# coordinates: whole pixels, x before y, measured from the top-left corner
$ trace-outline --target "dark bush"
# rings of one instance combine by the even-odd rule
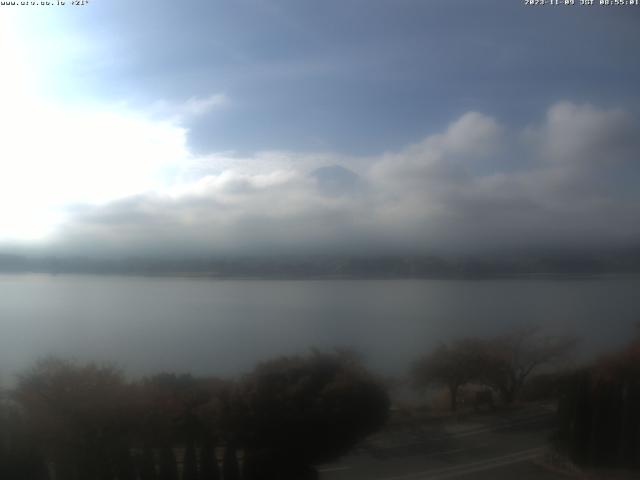
[[[596,365],[576,373],[568,378],[562,390],[559,411],[560,426],[557,438],[559,447],[566,452],[573,461],[579,464],[592,466],[629,467],[640,467],[640,341],[636,341],[628,348],[621,352],[605,357]]]
[[[520,397],[524,401],[533,401],[554,400],[558,399],[562,388],[569,374],[564,372],[549,373],[539,374],[532,377],[523,386]]]
[[[281,471],[299,472],[308,466],[332,460],[347,452],[361,439],[380,428],[388,418],[389,400],[385,389],[350,356],[341,354],[315,354],[303,357],[285,357],[261,364],[242,383],[236,395],[236,404],[243,412],[236,417],[241,420],[235,429],[242,443],[253,457],[253,462],[273,464]]]

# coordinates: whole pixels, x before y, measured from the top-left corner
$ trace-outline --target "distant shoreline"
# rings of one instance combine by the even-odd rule
[[[446,257],[421,255],[407,256],[393,255],[383,256],[365,255],[359,256],[317,255],[209,257],[144,257],[106,258],[47,256],[34,256],[0,253],[0,273],[11,274],[27,273],[56,275],[63,274],[77,274],[225,279],[308,279],[493,279],[534,278],[601,278],[605,276],[640,275],[640,250],[626,250],[604,254],[569,252],[541,253]]]
[[[472,275],[416,275],[412,276],[390,275],[310,275],[289,275],[283,274],[255,275],[241,275],[194,272],[174,272],[158,273],[130,272],[72,272],[22,271],[0,271],[0,278],[12,276],[35,276],[58,277],[86,276],[91,277],[123,277],[157,279],[176,279],[248,281],[341,281],[345,280],[354,281],[476,281],[509,280],[598,280],[628,278],[640,278],[640,272],[614,272],[592,273],[523,273]]]

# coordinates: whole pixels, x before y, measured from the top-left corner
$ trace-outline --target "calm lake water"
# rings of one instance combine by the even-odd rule
[[[414,358],[440,342],[464,335],[493,334],[512,325],[536,323],[548,327],[551,331],[576,333],[582,338],[581,355],[590,355],[625,343],[634,332],[634,323],[640,320],[640,277],[620,277],[577,279],[433,280],[227,280],[69,275],[0,275],[0,375],[5,382],[40,356],[54,354],[85,360],[111,361],[135,376],[163,370],[204,374],[231,375],[249,370],[256,362],[278,354],[304,352],[311,348],[354,347],[362,352],[371,367],[385,373],[401,373]]]

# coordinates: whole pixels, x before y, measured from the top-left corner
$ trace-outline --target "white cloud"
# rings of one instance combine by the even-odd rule
[[[638,125],[630,113],[620,109],[602,110],[588,104],[579,105],[568,102],[561,102],[549,108],[545,122],[541,127],[528,129],[529,138],[537,145],[540,155],[547,161],[566,164],[579,162],[583,165],[595,166],[609,164],[627,160],[633,156],[637,156],[640,144],[637,137]]]
[[[610,241],[640,237],[640,229],[632,219],[638,214],[637,195],[622,197],[615,179],[604,181],[638,152],[636,142],[637,126],[628,112],[562,103],[551,107],[543,124],[530,127],[523,132],[510,131],[493,118],[474,111],[463,115],[444,129],[405,149],[367,158],[351,159],[329,154],[298,154],[294,152],[262,152],[246,158],[233,153],[196,157],[185,145],[186,130],[175,123],[150,119],[130,112],[41,111],[40,128],[56,118],[57,122],[38,144],[24,146],[26,137],[16,130],[13,154],[21,156],[27,167],[7,166],[16,187],[4,194],[23,210],[51,201],[81,204],[66,211],[68,215],[57,230],[52,243],[59,251],[91,253],[159,253],[337,251],[393,250],[398,251],[462,250]],[[348,195],[330,195],[318,188],[317,179],[311,174],[316,167],[341,164],[354,167],[358,188]],[[519,168],[479,170],[475,167],[483,162],[490,164],[506,151],[528,158]],[[617,162],[600,162],[601,157],[616,156]],[[80,136],[60,137],[69,128]],[[50,158],[61,159],[49,164],[40,160]],[[16,213],[11,223],[26,218]],[[595,164],[602,174],[593,175]]]
[[[2,135],[0,146],[0,241],[36,239],[46,236],[64,217],[63,206],[72,203],[103,203],[161,187],[171,180],[172,173],[190,160],[191,155],[186,146],[186,130],[174,121],[153,119],[148,115],[120,106],[86,105],[81,107],[66,105],[47,96],[34,60],[25,46],[30,43],[23,41],[9,16],[0,19],[0,52],[3,63],[3,73],[0,77],[0,128]],[[191,108],[208,109],[214,101],[211,97],[202,103],[192,102]]]
[[[193,115],[200,115],[208,113],[215,109],[228,104],[229,100],[224,94],[213,94],[204,98],[192,97],[185,102],[182,109],[186,114]]]
[[[177,123],[182,123],[195,117],[207,114],[225,107],[229,105],[230,101],[228,97],[221,93],[217,93],[204,97],[192,97],[182,102],[173,102],[165,100],[159,100],[153,103],[148,109],[150,113],[161,118],[167,118]]]
[[[4,110],[0,114],[0,120],[6,140],[0,144],[0,203],[16,211],[17,215],[27,215],[22,210],[28,204],[44,213],[48,208],[76,202],[99,203],[161,187],[172,169],[191,158],[186,146],[185,130],[170,123],[154,121],[130,112],[103,110],[72,110],[44,102],[31,104],[28,113]],[[0,223],[0,234],[17,233],[16,225],[4,216]]]
[[[493,154],[501,147],[503,130],[494,118],[475,112],[469,112],[450,124],[444,132],[428,136],[423,140],[400,151],[387,154],[373,165],[372,174],[379,182],[410,182],[423,187],[425,182],[433,184],[447,178],[451,179],[463,175],[466,169],[465,161],[477,161]]]
[[[503,129],[494,118],[477,112],[467,112],[449,126],[447,130],[441,137],[442,147],[443,151],[448,154],[459,155],[463,155],[467,157],[482,158],[495,153],[501,144]]]

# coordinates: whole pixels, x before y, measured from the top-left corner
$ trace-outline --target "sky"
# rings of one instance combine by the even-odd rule
[[[0,5],[0,250],[96,256],[321,253],[470,253],[542,248],[597,249],[637,246],[640,239],[640,56],[640,7],[525,6],[522,1],[356,0],[243,0],[225,1],[91,0],[84,5]]]

